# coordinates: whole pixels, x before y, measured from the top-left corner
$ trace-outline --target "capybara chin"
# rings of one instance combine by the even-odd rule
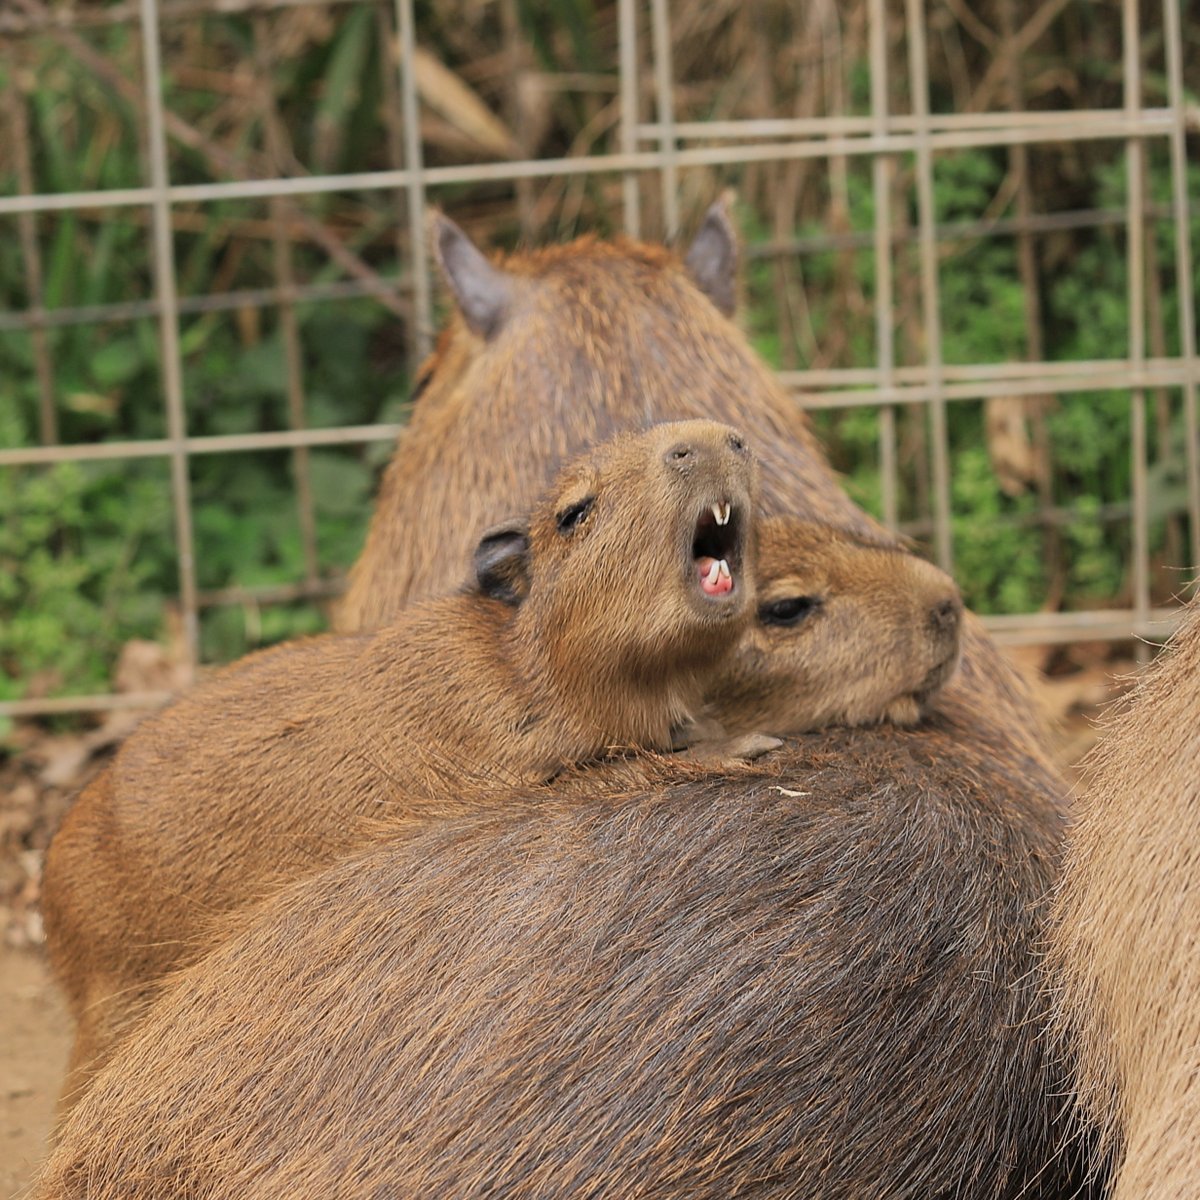
[[[456,595],[414,606],[373,636],[327,636],[289,644],[251,656],[220,672],[141,725],[71,811],[47,855],[43,899],[49,954],[78,1024],[67,1101],[140,1007],[146,987],[171,967],[194,956],[210,918],[257,895],[272,878],[286,879],[355,845],[359,822],[396,788],[435,809],[450,783],[531,784],[614,747],[670,748],[673,729],[699,710],[709,684],[753,613],[752,555],[756,465],[742,435],[727,426],[697,420],[619,436],[565,469],[528,519],[511,521],[486,533],[476,549],[476,583]]]
[[[794,518],[766,518],[760,521],[757,614],[712,690],[709,711],[728,734],[763,733],[783,736],[833,725],[857,726],[886,720],[902,725],[915,723],[958,666],[962,628],[962,604],[956,585],[942,570],[893,544]]]
[[[225,937],[205,959],[175,976],[69,1117],[34,1195],[39,1200],[259,1200],[289,1196],[470,1198],[671,1197],[681,1200],[1063,1200],[1076,1195],[1067,1162],[1055,1157],[1061,1089],[1044,1045],[1038,948],[1061,828],[1050,797],[1057,783],[998,742],[967,742],[955,717],[937,711],[919,728],[880,727],[802,736],[762,763],[710,774],[643,757],[621,765],[647,777],[639,789],[610,791],[596,776],[570,801],[533,793],[503,799],[494,814],[426,823],[289,886],[260,907],[233,915]]]
[[[1075,823],[1069,833],[1063,876],[1054,901],[1050,956],[1060,1043],[1074,1067],[1084,1129],[1091,1120],[1101,1131],[1101,1151],[1116,1165],[1111,1195],[1116,1200],[1175,1200],[1200,1194],[1200,679],[1200,605],[1194,600],[1174,641],[1140,681],[1132,697],[1107,718],[1105,734],[1086,763]]]

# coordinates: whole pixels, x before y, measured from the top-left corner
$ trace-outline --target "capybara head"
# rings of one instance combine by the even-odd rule
[[[528,642],[570,672],[598,670],[627,676],[713,661],[719,647],[731,649],[753,610],[752,554],[757,466],[744,437],[732,427],[700,420],[659,425],[643,432],[622,434],[564,468],[528,518],[499,525],[485,533],[474,554],[476,582],[481,592],[519,607],[516,622],[528,632]]]
[[[714,688],[710,709],[729,733],[756,731],[783,736],[833,725],[861,725],[885,721],[911,725],[920,718],[928,701],[955,672],[960,652],[962,605],[956,584],[941,570],[895,544],[867,539],[850,532],[793,518],[764,518],[758,523],[758,589],[756,617]]]
[[[737,243],[725,206],[713,206],[687,252],[621,238],[609,243],[587,235],[573,242],[489,258],[453,222],[437,214],[430,221],[431,242],[454,312],[416,382],[413,410],[386,473],[372,526],[338,619],[343,631],[378,627],[410,600],[445,593],[464,577],[479,531],[504,514],[528,511],[559,469],[580,453],[623,431],[638,431],[664,421],[707,419],[734,425],[745,433],[761,463],[763,511],[800,513],[867,531],[872,522],[843,495],[809,432],[806,415],[729,319],[736,283]]]

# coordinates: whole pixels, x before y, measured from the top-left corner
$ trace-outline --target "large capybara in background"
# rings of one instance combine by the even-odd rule
[[[913,730],[887,726],[801,737],[761,763],[711,774],[659,759],[622,764],[637,787],[615,792],[585,772],[574,777],[575,795],[509,797],[492,817],[448,819],[393,837],[238,914],[211,955],[176,976],[70,1115],[34,1195],[41,1200],[257,1200],[269,1197],[627,1197],[921,1200],[1076,1196],[1068,1162],[1055,1156],[1062,1089],[1044,1041],[1037,946],[1060,838],[1055,779],[948,712]]]
[[[410,600],[450,590],[464,577],[479,530],[529,506],[561,462],[621,429],[674,420],[706,417],[742,428],[760,456],[764,513],[795,515],[877,538],[884,532],[845,495],[809,428],[808,418],[732,322],[737,288],[738,250],[725,199],[711,206],[686,254],[626,238],[604,243],[591,237],[490,262],[450,219],[435,213],[429,224],[437,262],[457,307],[418,380],[413,411],[386,471],[366,543],[337,616],[340,629],[376,628]],[[1004,712],[1011,736],[1048,764],[1032,701],[1009,702],[1023,687],[976,622],[967,621],[963,656],[980,660],[976,683]]]
[[[1167,651],[1142,679],[1129,702],[1108,719],[1106,734],[1089,760],[1067,849],[1063,879],[1054,903],[1051,957],[1062,1043],[1076,1069],[1076,1085],[1085,1115],[1102,1130],[1104,1148],[1115,1164],[1114,1200],[1175,1200],[1200,1194],[1200,605],[1193,600],[1184,625]]]
[[[416,403],[385,474],[370,531],[339,614],[339,627],[352,630],[377,627],[410,600],[449,591],[464,578],[479,530],[527,508],[563,462],[619,431],[664,421],[706,417],[742,428],[762,460],[764,511],[798,515],[866,532],[872,523],[842,492],[809,430],[805,416],[732,324],[737,242],[722,204],[711,210],[684,260],[659,246],[623,240],[611,244],[587,238],[490,263],[452,222],[436,213],[430,223],[433,247],[457,308],[418,380]]]

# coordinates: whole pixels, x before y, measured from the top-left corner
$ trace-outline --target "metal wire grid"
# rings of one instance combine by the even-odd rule
[[[401,277],[382,278],[355,259],[344,263],[357,278],[332,284],[296,286],[286,238],[273,238],[276,288],[182,299],[177,295],[171,217],[174,204],[266,197],[277,225],[288,199],[325,192],[394,190],[405,197],[411,246],[422,248],[427,189],[431,186],[620,172],[624,226],[635,237],[642,233],[639,176],[656,172],[669,234],[679,227],[679,172],[692,167],[870,156],[874,199],[876,365],[872,368],[784,371],[780,377],[808,408],[878,406],[883,518],[894,527],[897,511],[896,408],[917,403],[928,410],[932,448],[933,543],[939,563],[953,569],[946,405],[955,401],[1093,390],[1130,390],[1134,607],[1130,610],[986,617],[998,641],[1012,643],[1161,636],[1174,624],[1174,610],[1153,609],[1150,599],[1145,390],[1168,387],[1183,389],[1191,562],[1200,565],[1200,430],[1197,423],[1197,357],[1186,173],[1187,157],[1179,0],[1163,0],[1169,106],[1149,109],[1141,105],[1137,0],[1123,0],[1124,104],[1121,110],[939,114],[930,112],[924,0],[904,0],[912,113],[893,114],[888,105],[884,0],[869,0],[870,115],[700,122],[675,121],[668,0],[650,0],[650,64],[657,120],[643,122],[639,107],[638,5],[646,0],[618,0],[620,121],[615,155],[423,167],[413,64],[414,0],[393,0],[400,69],[387,82],[392,169],[355,174],[239,179],[236,164],[224,164],[225,182],[172,186],[168,174],[167,141],[173,117],[165,108],[161,88],[160,23],[220,11],[262,13],[279,8],[360,3],[356,0],[136,0],[99,9],[50,9],[37,0],[15,0],[0,18],[0,34],[79,25],[141,21],[149,185],[141,187],[65,194],[33,194],[28,146],[15,145],[21,194],[0,198],[0,216],[17,216],[33,308],[0,316],[0,329],[27,329],[34,340],[41,398],[41,447],[0,450],[0,468],[97,459],[166,458],[170,465],[185,640],[193,667],[198,660],[198,611],[208,605],[328,596],[340,586],[318,577],[307,456],[309,447],[393,440],[402,428],[393,424],[314,429],[304,428],[304,382],[293,308],[298,301],[372,294],[395,311],[415,316],[414,354],[424,354],[433,328],[431,284],[427,255],[418,249]],[[941,150],[1092,140],[1124,140],[1128,187],[1126,211],[1041,218],[1043,226],[1123,221],[1128,228],[1130,354],[1123,360],[952,365],[942,362],[937,241],[956,232],[934,227],[933,155]],[[292,449],[306,568],[304,580],[280,588],[197,590],[187,461],[194,455],[283,448]],[[43,332],[53,326],[148,316],[158,317],[167,437],[83,445],[57,445],[53,376]],[[190,437],[186,434],[179,315],[250,305],[279,305],[287,366],[289,430],[230,436]],[[41,271],[32,215],[56,210],[149,208],[154,249],[154,300],[51,311],[42,308]],[[1145,142],[1153,138],[1168,140],[1181,331],[1179,357],[1147,357],[1145,342]],[[921,366],[897,366],[892,338],[894,230],[888,181],[900,154],[913,154],[916,167],[920,288],[926,355]],[[20,716],[146,706],[166,699],[158,693],[69,697],[0,703],[0,715]],[[255,27],[259,66],[270,66],[270,41]],[[268,97],[263,119],[269,143],[279,120]],[[1028,213],[1012,224],[1021,236],[1039,227]],[[381,7],[381,34],[393,32]]]

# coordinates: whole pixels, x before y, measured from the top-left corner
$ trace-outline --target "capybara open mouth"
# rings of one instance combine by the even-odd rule
[[[707,597],[718,599],[733,594],[736,586],[735,579],[741,572],[742,520],[740,511],[729,499],[709,504],[701,513],[696,523],[691,552],[701,592]]]

